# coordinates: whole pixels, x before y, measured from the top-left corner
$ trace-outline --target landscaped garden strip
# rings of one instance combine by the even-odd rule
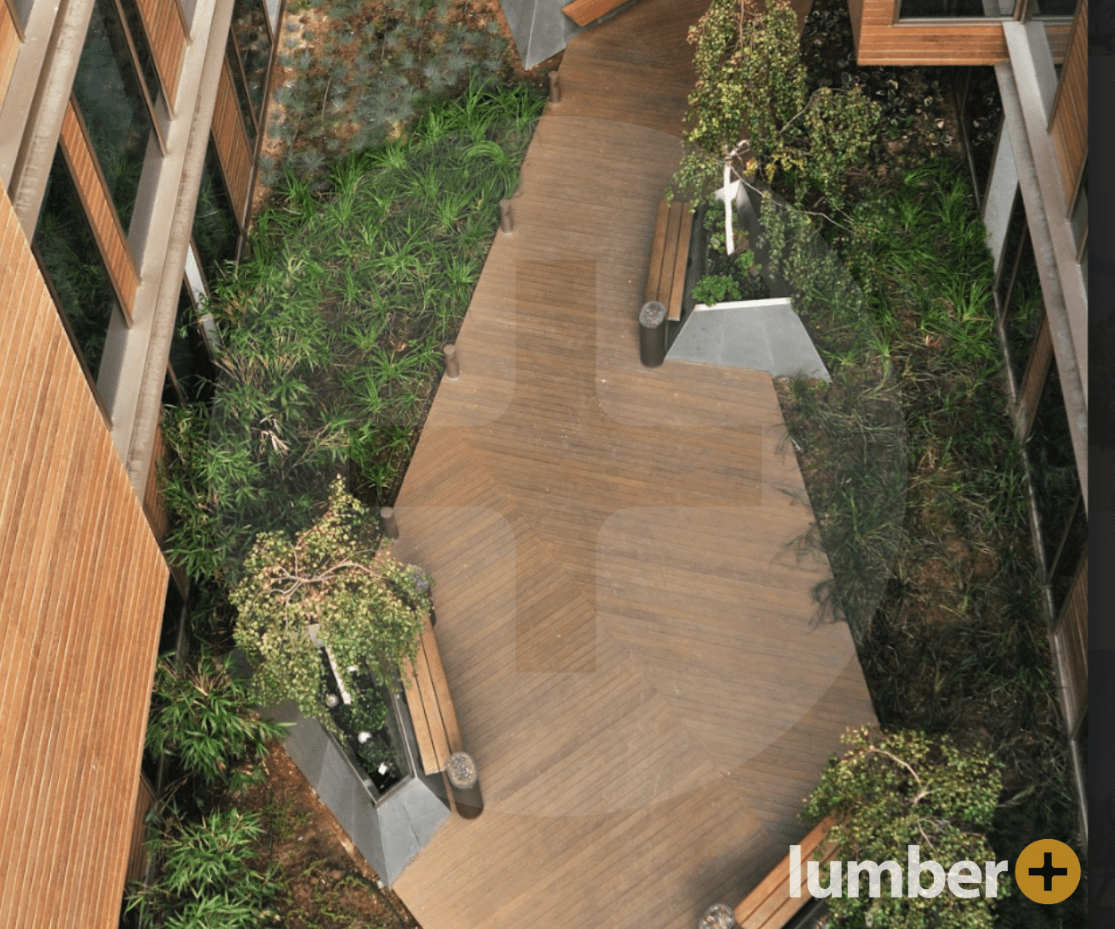
[[[167,474],[163,492],[176,517],[166,552],[195,578],[232,579],[256,532],[267,530],[297,530],[307,526],[337,473],[350,476],[350,486],[368,503],[388,506],[396,492],[440,376],[443,344],[455,338],[499,220],[498,202],[512,192],[543,99],[527,85],[511,88],[475,82],[460,99],[434,106],[403,139],[340,162],[318,193],[313,182],[288,176],[272,205],[259,216],[249,255],[216,289],[208,307],[220,326],[222,346],[217,358],[222,374],[211,411],[199,404],[168,410],[163,431],[179,462]]]
[[[880,723],[888,729],[948,733],[961,748],[992,753],[1003,765],[1003,794],[989,834],[998,857],[1012,859],[1036,836],[1072,841],[1076,824],[1067,750],[1056,698],[1027,516],[1023,464],[1006,411],[1005,365],[993,327],[992,270],[967,176],[953,159],[939,158],[903,173],[901,183],[862,201],[853,212],[855,233],[834,236],[835,250],[856,275],[863,299],[839,299],[831,292],[796,293],[796,304],[833,376],[830,383],[790,381],[778,385],[783,408],[835,581],[820,597],[833,614],[849,620]],[[1015,895],[999,902],[997,925],[1035,927],[1033,912]],[[894,459],[894,416],[901,415],[905,433],[905,460]],[[1070,925],[1073,912],[1049,913],[1047,925]]]

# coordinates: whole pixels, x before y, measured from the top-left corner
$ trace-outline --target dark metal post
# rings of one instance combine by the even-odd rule
[[[559,74],[556,70],[549,73],[549,101],[551,105],[557,105],[561,103],[561,93],[559,79]]]
[[[500,231],[505,234],[510,234],[513,230],[513,221],[511,209],[511,202],[508,198],[499,200],[500,210]]]
[[[472,757],[463,752],[456,752],[446,761],[446,774],[452,788],[458,813],[465,819],[476,819],[482,812],[484,807],[476,764]]]
[[[666,354],[667,314],[667,307],[659,301],[651,301],[644,304],[639,314],[640,336],[640,354],[643,365],[649,367],[659,367],[663,362]]]
[[[399,531],[393,508],[389,507],[383,507],[379,513],[384,533],[390,539],[399,539]]]
[[[445,372],[448,379],[456,380],[460,377],[459,362],[456,348],[454,343],[450,343],[443,346],[443,351],[445,359]]]

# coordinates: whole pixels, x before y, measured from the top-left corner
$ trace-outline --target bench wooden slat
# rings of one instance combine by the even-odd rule
[[[404,688],[413,723],[425,774],[433,774],[443,770],[449,755],[464,748],[459,727],[432,626],[428,619],[420,640],[419,651],[409,679]]]
[[[655,230],[652,246],[645,302],[650,302],[658,299],[659,287],[664,254],[666,249],[667,237],[666,233],[669,208],[665,201],[659,201]]]
[[[670,300],[673,288],[674,276],[676,268],[676,253],[681,224],[682,213],[681,204],[675,201],[670,206],[667,224],[666,239],[666,246],[662,261],[662,268],[657,299],[670,309]]]
[[[672,286],[668,303],[668,318],[672,321],[680,321],[684,291],[690,241],[692,230],[692,222],[688,212],[688,204],[675,203],[679,209],[677,243],[672,274]]]
[[[657,217],[648,274],[645,302],[657,301],[666,306],[669,320],[680,321],[684,292],[689,249],[693,223],[688,202],[678,201],[668,205],[660,200]]]
[[[576,0],[562,7],[562,12],[580,26],[584,26],[615,10],[625,4],[629,0]]]
[[[795,898],[789,896],[790,858],[788,854],[734,910],[735,921],[744,929],[781,929],[811,899],[804,889],[801,897]],[[800,843],[801,849],[802,879],[804,888],[806,863],[812,859],[814,852],[821,844],[834,822],[833,817],[825,817]],[[835,843],[826,843],[823,849],[822,861],[828,862],[836,855]]]

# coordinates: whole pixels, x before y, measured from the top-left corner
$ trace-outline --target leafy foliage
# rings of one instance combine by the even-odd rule
[[[809,93],[806,70],[800,58],[796,14],[788,0],[770,0],[761,11],[742,0],[713,0],[709,10],[690,31],[689,42],[695,46],[696,86],[689,99],[685,154],[674,180],[675,187],[703,199],[722,184],[722,168],[727,161],[743,176],[762,175],[769,184],[778,180],[791,199],[800,204],[810,191],[841,208],[846,174],[868,154],[879,119],[878,107],[855,88],[846,91],[823,87]]]
[[[335,728],[324,701],[324,668],[318,648],[309,632],[315,625],[317,638],[332,657],[342,686],[356,691],[354,676],[361,672],[388,686],[414,661],[430,603],[427,593],[419,588],[415,574],[386,555],[368,547],[367,514],[363,506],[347,493],[339,480],[332,486],[329,509],[316,523],[292,540],[282,533],[260,534],[246,562],[244,577],[230,595],[239,612],[235,639],[255,668],[252,684],[254,695],[264,705],[291,699],[304,715],[317,718],[331,730]]]
[[[169,653],[161,658],[156,674],[151,714],[146,736],[147,747],[155,757],[166,754],[176,757],[188,777],[195,777],[208,788],[224,786],[234,792],[259,779],[263,770],[253,766],[265,756],[268,742],[282,735],[282,726],[259,717],[252,709],[246,684],[233,676],[204,651],[193,664],[178,669]]]
[[[390,505],[441,371],[441,344],[452,339],[464,315],[498,221],[498,200],[511,194],[543,100],[531,87],[507,88],[476,82],[461,98],[440,104],[418,121],[408,139],[346,160],[333,168],[327,192],[291,177],[276,202],[259,216],[250,254],[216,289],[207,307],[221,328],[220,381],[212,409],[197,404],[167,412],[162,431],[176,458],[164,476],[164,491],[175,520],[166,543],[169,554],[195,576],[233,585],[256,532],[306,527],[325,498],[332,476],[353,466],[353,486],[364,499]]]
[[[717,275],[709,275],[697,282],[693,289],[693,299],[698,303],[710,305],[743,299],[738,285],[732,277]]]
[[[806,814],[813,822],[832,814],[837,822],[828,835],[839,845],[838,857],[846,860],[905,861],[907,845],[919,845],[922,860],[933,859],[948,869],[954,861],[993,861],[996,857],[986,837],[1002,787],[1000,767],[991,755],[961,752],[945,737],[932,738],[913,730],[879,735],[864,728],[847,732],[841,740],[849,749],[842,757],[831,759],[806,804]],[[994,925],[991,901],[983,895],[964,899],[945,893],[932,898],[891,897],[885,893],[877,897],[831,897],[828,903],[843,927],[900,926],[917,929],[990,929]],[[1004,897],[1009,889],[1008,877],[1000,875],[998,893]]]
[[[283,883],[273,865],[260,869],[255,844],[263,831],[259,814],[241,812],[234,810],[213,813],[198,823],[185,825],[173,819],[166,833],[151,847],[161,864],[156,881],[131,894],[127,903],[127,912],[137,911],[142,918],[168,929],[252,929],[277,922],[278,918],[269,905],[283,889]]]

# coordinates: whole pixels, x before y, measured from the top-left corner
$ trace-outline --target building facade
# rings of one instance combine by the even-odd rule
[[[152,780],[140,771],[155,659],[180,621],[188,593],[186,578],[169,569],[159,547],[167,526],[155,483],[163,405],[199,396],[209,357],[197,308],[223,261],[235,258],[247,222],[281,0],[2,0],[0,12],[0,313],[9,336],[0,352],[0,429],[5,433],[0,477],[0,846],[4,848],[0,925],[116,926],[126,877],[140,876],[144,816],[154,799]]]
[[[996,325],[1007,361],[1010,412],[1027,460],[1031,520],[1062,710],[1071,747],[1080,810],[1085,810],[1084,769],[1087,724],[1088,574],[1088,306],[1087,283],[1088,251],[1088,0],[849,0],[858,60],[861,65],[943,65],[992,67],[1003,114],[995,147],[986,170],[972,162],[973,177],[995,268]],[[974,82],[966,69],[958,83],[957,106],[963,128]],[[1086,838],[1086,817],[1080,827]]]

